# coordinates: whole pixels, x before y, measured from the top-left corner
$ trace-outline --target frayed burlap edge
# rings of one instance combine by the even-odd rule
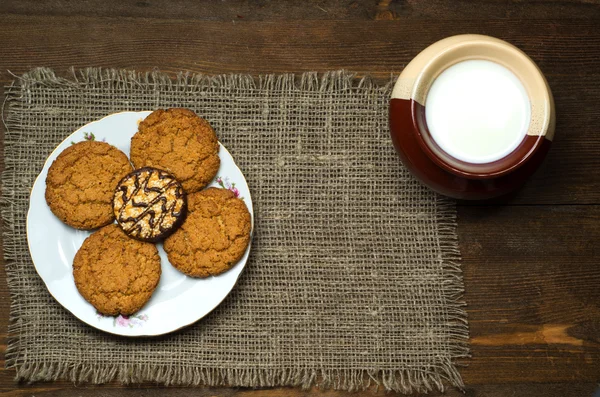
[[[16,252],[21,248],[15,234],[15,219],[12,203],[16,192],[9,176],[16,171],[6,164],[2,177],[2,195],[0,205],[4,226],[3,235],[7,280],[11,301],[7,348],[5,355],[6,368],[16,370],[16,380],[32,382],[65,379],[78,383],[89,382],[96,384],[118,381],[126,384],[146,382],[154,382],[170,385],[254,387],[299,386],[306,389],[313,386],[349,391],[363,390],[372,387],[409,394],[415,392],[444,391],[446,382],[458,388],[465,388],[455,360],[469,357],[467,314],[462,296],[464,291],[456,229],[456,204],[443,197],[437,197],[439,242],[442,255],[443,269],[446,276],[443,293],[448,309],[447,322],[452,341],[448,357],[441,358],[437,365],[397,370],[359,369],[345,370],[298,368],[252,369],[193,368],[174,365],[160,365],[140,364],[130,366],[62,363],[27,363],[19,354],[19,334],[21,327],[21,313],[16,303],[20,275],[15,264]],[[208,92],[214,89],[244,90],[303,91],[325,92],[360,89],[377,89],[383,95],[389,95],[394,79],[392,75],[388,84],[377,86],[368,75],[358,79],[355,74],[343,70],[323,73],[309,72],[300,75],[290,74],[253,76],[247,75],[223,75],[213,76],[181,72],[173,78],[159,71],[141,72],[126,70],[91,68],[80,70],[71,69],[71,78],[58,77],[50,68],[36,68],[21,76],[14,76],[17,80],[6,88],[2,114],[2,120],[6,131],[18,134],[21,114],[20,98],[22,87],[29,85],[40,85],[64,89],[77,89],[94,87],[129,88],[162,91]],[[16,142],[5,140],[5,156]]]

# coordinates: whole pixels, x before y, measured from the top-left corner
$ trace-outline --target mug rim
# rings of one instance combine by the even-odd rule
[[[545,139],[552,140],[554,132],[555,120],[553,97],[545,77],[535,63],[521,50],[505,41],[488,36],[478,35],[458,35],[441,40],[429,46],[414,58],[406,67],[397,81],[392,94],[392,98],[411,100],[411,112],[413,132],[421,148],[434,163],[450,173],[472,179],[486,179],[498,177],[512,172],[528,161],[539,149]],[[428,129],[425,114],[425,104],[428,92],[435,79],[445,70],[451,66],[466,60],[486,60],[494,62],[509,69],[523,84],[529,97],[531,109],[531,119],[525,137],[516,149],[501,159],[485,163],[471,163],[457,159],[446,152],[435,142]]]

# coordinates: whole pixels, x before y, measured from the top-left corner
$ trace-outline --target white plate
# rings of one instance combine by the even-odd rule
[[[147,112],[124,112],[111,115],[81,127],[62,142],[48,158],[31,191],[29,212],[27,218],[27,239],[35,268],[56,300],[79,319],[96,328],[114,334],[129,336],[148,336],[165,334],[191,324],[205,316],[221,303],[234,286],[249,257],[250,244],[241,260],[230,270],[218,276],[204,279],[189,278],[171,266],[161,244],[157,244],[161,259],[162,273],[159,284],[150,301],[137,313],[130,317],[112,317],[99,315],[91,304],[84,300],[78,292],[73,280],[72,265],[75,254],[91,232],[74,229],[64,224],[53,215],[45,201],[46,178],[49,167],[59,154],[73,143],[89,138],[91,133],[98,140],[106,141],[129,155],[130,140],[137,130],[138,123],[151,113]],[[253,208],[249,190],[244,177],[226,148],[220,145],[221,166],[215,179],[209,186],[229,188],[245,201],[253,220]]]

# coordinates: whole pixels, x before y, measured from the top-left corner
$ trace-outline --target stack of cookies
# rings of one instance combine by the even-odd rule
[[[62,152],[49,168],[46,184],[46,201],[53,213],[64,223],[74,228],[88,230],[100,228],[86,239],[74,258],[73,271],[75,283],[81,295],[101,313],[107,315],[130,315],[141,309],[151,297],[158,284],[161,273],[161,262],[155,243],[164,240],[164,247],[171,265],[191,277],[215,276],[229,270],[243,255],[250,241],[251,218],[245,203],[228,189],[206,188],[220,168],[218,139],[210,124],[190,110],[174,108],[155,111],[139,124],[138,130],[131,140],[130,162],[125,154],[108,143],[95,141],[76,143]]]

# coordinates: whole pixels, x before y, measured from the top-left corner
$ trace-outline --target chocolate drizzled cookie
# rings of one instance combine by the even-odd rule
[[[134,238],[145,241],[155,242],[169,235],[179,226],[185,215],[187,206],[185,193],[181,184],[170,174],[164,171],[149,167],[145,167],[134,171],[123,178],[116,188],[113,202],[114,206],[114,213],[117,221],[126,234]]]

